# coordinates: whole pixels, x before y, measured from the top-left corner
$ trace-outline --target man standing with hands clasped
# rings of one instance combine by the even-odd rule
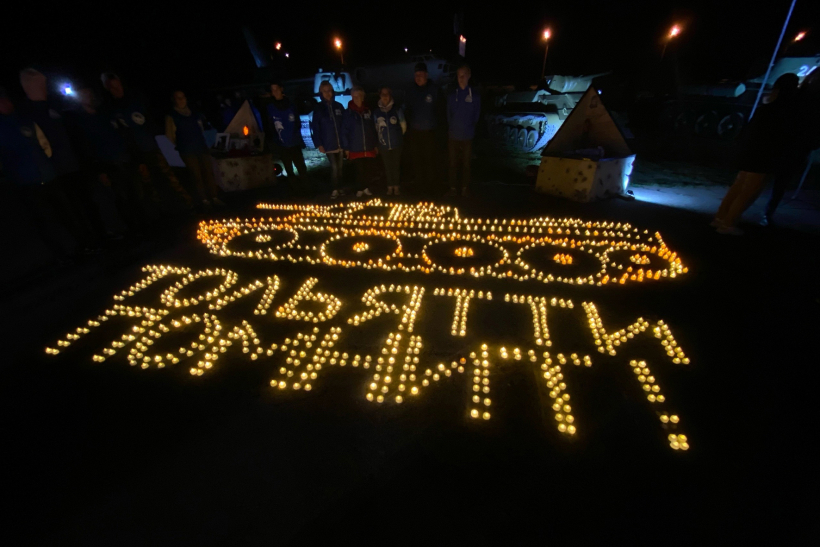
[[[474,88],[469,85],[471,71],[468,65],[463,65],[457,69],[458,87],[448,96],[447,105],[447,114],[449,126],[449,173],[450,189],[446,196],[458,196],[458,174],[461,169],[461,196],[467,196],[470,179],[470,166],[472,147],[472,142],[475,132],[475,127],[479,119],[481,103],[480,97]]]

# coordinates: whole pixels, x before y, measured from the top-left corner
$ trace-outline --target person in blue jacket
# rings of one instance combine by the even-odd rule
[[[376,126],[378,141],[377,146],[384,165],[387,181],[387,195],[400,195],[400,167],[403,137],[407,127],[402,109],[395,106],[390,87],[382,86],[379,92],[378,108],[373,112],[374,121]]]
[[[119,129],[128,144],[129,152],[146,188],[150,190],[154,200],[160,199],[160,191],[166,195],[170,189],[185,209],[193,208],[191,196],[182,186],[161,151],[155,137],[160,132],[156,129],[147,107],[147,101],[141,94],[130,90],[127,93],[118,74],[108,72],[101,75],[103,85],[110,95],[106,107],[117,121]]]
[[[311,131],[314,144],[321,153],[326,154],[331,167],[331,180],[333,188],[331,198],[335,199],[344,193],[338,184],[342,181],[344,152],[341,139],[341,130],[345,111],[343,106],[334,99],[334,92],[332,83],[325,81],[320,84],[321,101],[315,106],[311,123]]]
[[[50,160],[52,153],[50,144],[38,124],[15,111],[14,105],[4,90],[0,87],[0,179],[15,199],[31,217],[33,226],[43,241],[58,261],[69,255],[58,232],[65,231],[73,238],[78,250],[91,250],[91,235],[86,231],[71,202],[61,186],[55,183],[56,171]]]
[[[409,125],[407,136],[407,145],[409,149],[414,177],[418,184],[428,190],[433,189],[438,181],[437,171],[436,133],[440,104],[439,91],[435,84],[428,79],[427,65],[423,62],[418,62],[415,67],[414,82],[405,93],[405,102],[406,114]]]
[[[350,160],[354,169],[356,190],[356,197],[373,195],[368,186],[369,182],[374,174],[374,165],[375,159],[378,154],[376,127],[373,114],[369,107],[364,103],[365,93],[363,88],[359,86],[354,86],[351,91],[351,100],[343,120],[341,136],[343,150],[346,158]]]
[[[190,108],[185,93],[179,89],[172,93],[173,108],[166,117],[166,136],[174,144],[194,183],[204,209],[208,211],[212,206],[223,207],[226,205],[217,197],[217,189],[213,169],[213,164],[207,143],[204,136],[204,116],[199,112]]]
[[[301,134],[301,124],[299,115],[295,107],[288,97],[284,95],[282,83],[278,81],[273,81],[270,86],[271,98],[265,106],[267,121],[267,140],[277,150],[288,177],[294,177],[294,165],[298,172],[300,180],[305,181],[308,173],[302,151],[304,144]]]
[[[471,72],[469,65],[463,65],[457,69],[457,80],[458,84],[455,90],[449,94],[447,102],[447,115],[449,127],[449,173],[450,189],[446,196],[454,196],[458,194],[459,182],[459,170],[461,170],[461,196],[467,196],[470,179],[470,167],[472,148],[472,143],[475,133],[475,128],[480,116],[481,103],[479,94],[469,83]]]

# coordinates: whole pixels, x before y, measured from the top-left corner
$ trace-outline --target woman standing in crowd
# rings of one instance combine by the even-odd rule
[[[379,92],[378,108],[374,113],[374,119],[377,131],[379,153],[384,164],[387,181],[387,195],[400,195],[400,166],[403,135],[406,131],[407,127],[402,109],[396,107],[389,87],[383,86]]]
[[[217,190],[213,170],[213,165],[207,144],[204,137],[204,115],[189,108],[186,95],[182,90],[175,90],[172,96],[174,104],[172,111],[166,116],[166,135],[170,141],[174,143],[195,185],[205,209],[209,209],[212,205],[220,207],[224,206],[223,202],[217,198]]]
[[[334,91],[332,86],[329,82],[325,81],[320,84],[321,101],[315,108],[311,123],[311,128],[315,147],[322,153],[326,155],[331,167],[331,180],[333,188],[331,198],[335,199],[342,195],[339,185],[342,175],[342,169],[344,154],[341,135],[345,111],[342,105],[334,100]]]
[[[354,167],[356,190],[356,197],[373,195],[367,184],[373,172],[373,162],[378,154],[376,130],[371,110],[364,104],[365,92],[361,86],[353,86],[351,93],[351,101],[345,114],[342,126],[342,145],[346,158],[350,159]]]

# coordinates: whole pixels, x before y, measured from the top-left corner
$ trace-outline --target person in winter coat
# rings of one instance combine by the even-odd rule
[[[403,136],[406,131],[407,127],[402,109],[395,106],[390,87],[384,86],[379,91],[378,107],[373,113],[378,139],[377,144],[380,155],[384,164],[387,181],[387,195],[400,195],[400,167]]]
[[[147,106],[147,100],[140,94],[130,90],[126,92],[119,75],[109,72],[101,75],[102,84],[109,93],[108,101],[104,108],[109,111],[117,121],[119,130],[126,140],[130,155],[142,180],[143,186],[150,194],[154,201],[160,200],[160,193],[165,194],[170,190],[185,209],[191,209],[193,205],[192,198],[180,183],[161,151],[155,137],[159,133],[152,121]]]
[[[816,71],[805,78],[799,89],[796,101],[795,109],[797,113],[794,130],[794,145],[788,148],[784,156],[775,167],[773,178],[772,192],[764,213],[761,225],[768,226],[773,224],[772,218],[790,183],[797,181],[807,174],[812,162],[812,152],[820,147],[820,74]]]
[[[265,108],[268,125],[266,132],[268,136],[268,140],[278,151],[288,177],[294,177],[294,166],[298,171],[300,180],[304,181],[307,174],[307,169],[302,153],[304,145],[301,135],[301,124],[298,112],[288,97],[284,95],[281,82],[276,81],[270,84],[271,98],[266,104]]]
[[[457,69],[457,78],[458,84],[455,90],[449,94],[447,104],[447,115],[449,127],[449,172],[450,190],[446,196],[457,196],[459,185],[458,179],[459,169],[461,172],[461,196],[467,196],[470,179],[470,167],[472,148],[472,143],[475,133],[475,128],[480,116],[481,103],[480,97],[476,91],[469,83],[471,72],[469,66],[464,65]]]
[[[799,79],[795,74],[787,73],[778,78],[774,85],[770,98],[770,102],[759,107],[746,130],[739,158],[739,172],[734,183],[725,196],[711,224],[721,234],[742,235],[743,231],[735,225],[748,207],[752,205],[764,187],[769,177],[795,146],[795,127],[797,112],[795,99],[797,95]]]
[[[118,122],[111,113],[102,110],[97,96],[89,86],[77,85],[78,109],[67,113],[67,120],[73,134],[81,164],[89,180],[96,180],[103,188],[110,188],[113,192],[117,210],[133,233],[139,233],[147,227],[148,212],[145,205],[145,193],[136,172],[131,169],[129,164],[131,159],[126,141],[118,130]],[[91,218],[98,230],[109,232],[101,218]]]
[[[32,67],[20,71],[20,83],[28,99],[20,105],[20,113],[22,117],[37,124],[50,144],[52,153],[49,159],[55,173],[55,177],[51,184],[60,188],[70,201],[76,218],[83,225],[83,232],[89,234],[87,241],[95,240],[105,235],[99,232],[94,235],[95,227],[99,228],[99,213],[92,199],[91,192],[92,185],[83,173],[66,126],[64,117],[59,108],[48,95],[47,77]]]
[[[427,66],[422,61],[415,65],[414,84],[410,86],[405,95],[406,115],[409,123],[407,145],[409,149],[415,179],[419,185],[427,189],[434,188],[438,180],[438,176],[436,172],[437,161],[436,144],[436,132],[440,100],[438,88],[428,78]]]
[[[320,86],[320,92],[322,99],[316,106],[313,113],[311,124],[311,130],[314,144],[321,153],[326,154],[331,167],[331,180],[333,188],[331,198],[335,199],[344,193],[338,185],[342,179],[344,152],[341,135],[345,111],[343,106],[334,99],[334,91],[331,82],[324,81]]]
[[[56,171],[50,160],[52,153],[50,144],[38,124],[15,111],[14,106],[4,89],[0,88],[0,178],[12,195],[31,217],[33,227],[57,260],[61,260],[70,254],[65,248],[59,232],[66,231],[74,240],[78,250],[90,249],[90,237],[76,213],[72,204],[60,185],[55,184]]]
[[[354,86],[351,92],[351,101],[343,119],[341,135],[345,158],[350,159],[354,170],[357,197],[369,196],[373,194],[367,186],[374,172],[374,165],[375,159],[378,154],[376,128],[373,115],[369,107],[364,104],[365,92],[360,86]]]
[[[221,207],[225,205],[217,196],[217,189],[214,176],[212,159],[204,135],[204,115],[190,108],[185,93],[180,90],[175,90],[172,96],[174,107],[166,117],[166,135],[170,141],[174,143],[190,175],[193,180],[201,201],[206,210],[210,209],[212,205]]]

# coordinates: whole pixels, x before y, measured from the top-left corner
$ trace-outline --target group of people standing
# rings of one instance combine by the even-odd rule
[[[203,134],[202,117],[189,109],[183,92],[174,92],[174,106],[166,119],[166,133],[175,145],[190,173],[194,188],[191,193],[181,184],[159,147],[147,102],[140,93],[125,88],[117,74],[105,73],[101,75],[102,93],[86,82],[75,82],[70,92],[74,100],[68,106],[50,94],[48,78],[33,67],[20,72],[20,82],[25,98],[15,102],[5,90],[0,88],[0,175],[4,187],[27,212],[41,238],[59,261],[71,256],[96,252],[105,244],[128,237],[139,240],[161,221],[199,206],[202,210],[223,205],[216,196],[213,169]]]
[[[402,155],[406,137],[415,179],[420,186],[431,189],[438,184],[438,151],[436,146],[441,94],[437,86],[429,79],[426,64],[422,62],[415,65],[414,84],[406,93],[404,107],[397,106],[390,88],[383,85],[379,90],[379,100],[372,110],[365,102],[365,90],[358,85],[351,89],[351,101],[346,109],[336,100],[333,85],[325,80],[320,86],[321,99],[314,109],[311,126],[314,145],[328,160],[331,169],[332,199],[344,195],[343,177],[345,160],[349,161],[354,173],[354,190],[357,197],[373,195],[369,185],[380,158],[383,165],[388,195],[400,195]],[[458,86],[447,98],[446,106],[449,137],[449,195],[468,195],[472,143],[481,108],[480,95],[469,83],[471,72],[469,66],[463,65],[457,70]],[[294,164],[304,178],[304,162],[296,107],[283,95],[281,81],[271,84],[272,100],[268,102],[265,110],[288,175],[292,177]]]

